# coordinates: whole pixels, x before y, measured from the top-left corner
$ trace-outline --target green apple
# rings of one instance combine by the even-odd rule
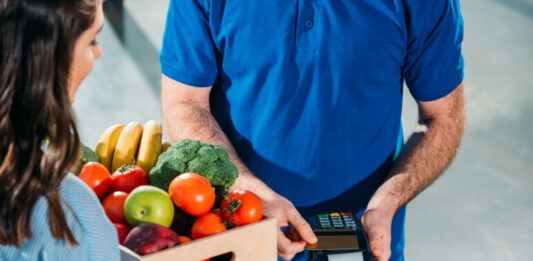
[[[124,214],[129,224],[133,227],[146,222],[155,223],[169,228],[174,218],[174,205],[168,194],[163,190],[153,186],[148,185],[144,185],[136,188],[130,192],[124,204]]]

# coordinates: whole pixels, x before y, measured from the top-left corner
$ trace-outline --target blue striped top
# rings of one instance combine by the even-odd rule
[[[37,202],[33,211],[32,222],[33,237],[24,241],[20,248],[9,246],[0,245],[0,260],[12,260],[17,261],[28,260],[51,261],[67,260],[86,261],[107,260],[105,261],[119,260],[118,238],[115,228],[106,216],[97,197],[88,186],[72,174],[68,174],[62,182],[60,189],[63,200],[70,205],[76,216],[76,218],[64,203],[63,209],[70,228],[78,243],[76,247],[71,248],[65,241],[54,239],[49,228],[48,209],[48,204],[45,198],[41,197]]]

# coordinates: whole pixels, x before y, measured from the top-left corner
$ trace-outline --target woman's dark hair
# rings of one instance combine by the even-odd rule
[[[68,226],[60,193],[60,183],[77,160],[80,149],[79,138],[68,95],[69,77],[75,44],[80,35],[94,23],[97,1],[81,0],[0,0],[0,184],[0,244],[20,247],[25,238],[32,238],[32,212],[38,199],[44,196],[49,206],[49,220],[51,233],[55,239],[65,240],[71,247],[78,244]]]

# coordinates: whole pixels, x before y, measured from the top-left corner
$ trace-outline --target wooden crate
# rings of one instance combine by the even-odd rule
[[[143,256],[138,255],[124,246],[120,246],[121,258],[122,261],[170,261],[174,260],[185,261],[198,261],[217,256],[229,252],[233,252],[234,261],[277,261],[277,227],[275,218],[267,218],[259,222],[231,229],[224,232],[190,242]]]

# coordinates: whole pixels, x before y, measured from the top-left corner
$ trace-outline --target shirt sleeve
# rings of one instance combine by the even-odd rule
[[[463,20],[460,11],[459,0],[435,0],[433,1],[412,1],[412,6],[407,6],[409,16],[408,20],[408,40],[407,53],[403,73],[408,88],[414,98],[418,101],[432,101],[443,97],[450,93],[462,82],[464,75],[464,60],[461,52],[463,36]]]
[[[218,72],[218,66],[216,56],[216,47],[214,43],[210,28],[208,7],[206,9],[206,3],[200,3],[199,0],[171,0],[169,5],[166,24],[160,56],[161,70],[164,75],[176,81],[189,85],[199,87],[205,87],[213,85],[216,79]]]

